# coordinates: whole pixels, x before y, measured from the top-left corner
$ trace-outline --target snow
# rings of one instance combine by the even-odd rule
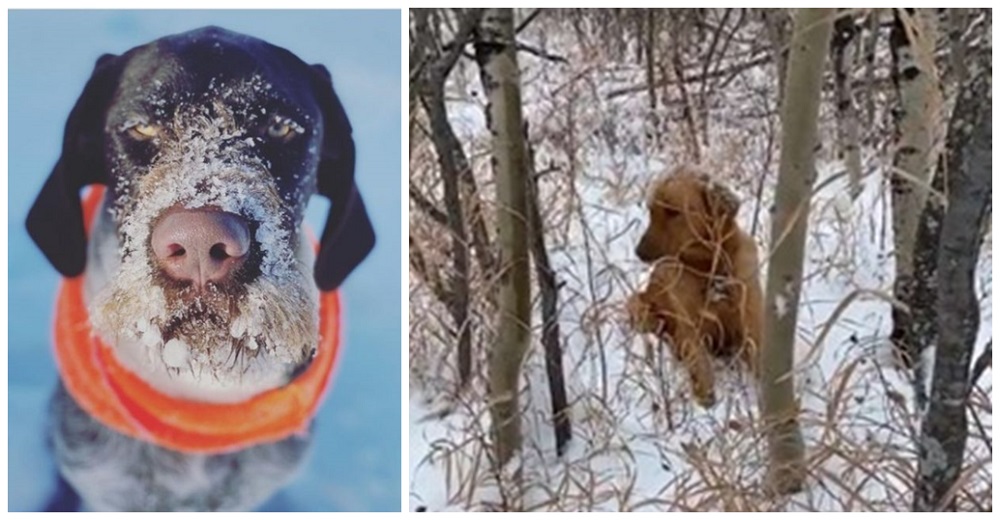
[[[262,508],[267,511],[328,511],[357,510],[398,511],[400,507],[400,364],[399,261],[401,257],[399,147],[382,145],[400,142],[400,12],[198,11],[18,11],[9,16],[9,123],[20,131],[10,133],[8,200],[9,269],[8,396],[8,508],[12,511],[38,510],[54,488],[55,473],[46,444],[46,407],[57,380],[51,350],[51,318],[58,275],[26,235],[23,223],[29,207],[58,156],[67,117],[101,53],[120,52],[163,35],[177,33],[212,24],[259,37],[294,52],[308,63],[322,63],[329,69],[353,127],[358,153],[356,177],[379,241],[374,251],[342,287],[343,320],[342,353],[331,387],[316,419],[316,441],[307,465],[293,483]],[[315,198],[305,218],[314,232],[322,231],[328,202]]]
[[[171,368],[179,368],[185,365],[189,357],[189,347],[181,340],[174,338],[164,344],[162,357],[165,364]]]
[[[774,303],[776,308],[776,316],[779,318],[783,318],[790,311],[788,298],[783,294],[780,293],[775,295]]]
[[[866,173],[859,198],[851,202],[842,165],[821,154],[813,198],[798,316],[794,374],[809,473],[806,489],[787,498],[766,497],[761,488],[767,457],[755,391],[746,373],[717,361],[716,405],[707,411],[694,405],[686,375],[653,338],[629,331],[623,308],[626,299],[644,284],[649,271],[633,255],[648,218],[643,206],[649,184],[663,172],[687,160],[674,133],[664,133],[662,150],[648,135],[645,94],[608,98],[605,93],[644,82],[644,68],[606,61],[602,50],[583,47],[572,36],[544,25],[542,17],[522,36],[568,58],[570,65],[542,62],[520,53],[526,116],[538,170],[554,165],[558,170],[541,178],[540,196],[549,254],[560,283],[559,316],[574,438],[563,457],[556,456],[542,347],[536,342],[525,361],[521,382],[524,446],[519,462],[521,482],[492,474],[485,375],[492,323],[488,313],[478,320],[477,377],[471,387],[456,396],[454,348],[445,332],[451,325],[447,313],[410,272],[410,510],[639,510],[643,511],[742,510],[836,511],[909,509],[916,456],[913,435],[918,424],[910,382],[891,357],[888,340],[891,285],[893,269],[884,158],[865,149]],[[777,170],[771,130],[763,119],[737,119],[730,116],[754,107],[729,92],[719,96],[704,167],[743,200],[738,221],[757,238],[763,262],[768,258],[768,214]],[[450,115],[470,157],[489,156],[480,103],[467,101],[476,72],[473,65],[457,72]],[[990,455],[981,436],[970,436],[967,459],[986,462],[972,471],[964,500],[983,499],[991,493]],[[990,244],[980,258],[981,350],[991,331]],[[733,82],[750,90],[769,87],[753,71]],[[488,160],[474,164],[481,187],[491,184]],[[988,398],[977,410],[991,438],[991,407]],[[978,384],[987,397],[992,390],[989,374]],[[760,177],[765,178],[762,200],[755,200]],[[537,311],[532,322],[538,337],[541,319]]]

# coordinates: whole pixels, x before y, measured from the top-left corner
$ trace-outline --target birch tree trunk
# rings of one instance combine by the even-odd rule
[[[969,81],[960,89],[948,135],[946,192],[947,200],[940,228],[936,267],[936,347],[928,410],[922,422],[918,451],[918,469],[913,509],[917,511],[955,510],[953,488],[961,473],[968,434],[966,407],[970,384],[970,365],[979,325],[980,310],[974,286],[975,271],[982,240],[981,228],[991,209],[992,146],[991,51],[979,49],[967,72]]]
[[[761,402],[770,458],[766,485],[772,492],[786,494],[801,490],[805,480],[804,445],[798,422],[798,406],[794,393],[793,358],[797,312],[801,288],[803,259],[812,186],[815,178],[814,164],[818,114],[824,65],[836,9],[799,9],[795,14],[782,112],[782,146],[771,233],[772,253],[768,268],[765,308],[765,337],[761,352]]]
[[[848,9],[841,12],[834,25],[831,47],[834,75],[834,82],[836,103],[839,156],[848,171],[850,183],[850,197],[855,200],[860,193],[861,163],[858,122],[858,113],[854,100],[854,95],[851,83],[855,61],[855,51],[858,47],[859,34],[860,30],[854,19],[853,10]]]
[[[863,58],[865,65],[864,77],[865,121],[865,127],[869,132],[874,128],[876,111],[875,106],[876,79],[875,72],[876,55],[880,33],[880,15],[882,10],[878,8],[871,8],[867,16],[867,37],[864,42]]]
[[[644,20],[643,27],[643,45],[640,47],[645,49],[645,68],[649,109],[647,120],[648,132],[652,140],[654,150],[660,150],[662,128],[657,108],[656,74],[657,44],[657,10],[653,9],[639,11],[640,20]]]
[[[785,85],[788,63],[788,45],[789,41],[788,18],[788,9],[776,9],[770,8],[761,10],[763,20],[771,49],[777,79],[778,95],[778,107],[782,106],[785,89]]]
[[[939,136],[937,130],[941,116],[942,100],[934,59],[936,40],[935,14],[932,9],[896,10],[890,41],[894,66],[893,73],[898,95],[898,108],[896,112],[897,138],[891,181],[892,218],[896,267],[894,295],[899,301],[910,302],[912,295],[913,273],[913,254],[919,218],[926,200],[935,162],[934,147]],[[908,312],[894,308],[892,340],[903,362],[910,368],[917,360],[912,338],[907,337]]]
[[[487,123],[492,136],[493,165],[496,178],[498,203],[497,216],[500,251],[500,296],[498,338],[489,358],[491,431],[497,468],[504,466],[522,446],[518,392],[520,369],[531,340],[530,268],[528,251],[526,154],[522,131],[521,101],[519,72],[515,53],[513,15],[512,9],[486,9],[477,29],[475,45],[476,59],[480,68],[483,87],[488,100]]]

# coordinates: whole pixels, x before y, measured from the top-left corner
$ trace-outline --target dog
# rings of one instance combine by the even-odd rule
[[[60,381],[50,405],[50,442],[59,472],[59,490],[49,509],[143,510],[250,510],[258,507],[293,478],[310,445],[311,412],[274,399],[298,392],[321,359],[333,359],[322,333],[324,303],[374,247],[375,235],[354,179],[355,149],[351,126],[325,66],[307,64],[287,50],[216,26],[161,38],[118,55],[101,56],[67,120],[61,155],[27,216],[28,233],[67,284],[79,282],[86,319],[57,329],[57,342],[92,326],[101,370],[65,366],[94,356],[60,358]],[[316,194],[330,199],[330,209],[317,248],[302,227],[307,201]],[[103,185],[93,221],[85,221],[80,189],[92,185]],[[277,417],[259,437],[240,437],[243,425],[256,424],[258,412]],[[309,390],[317,405],[330,372],[311,375]],[[172,431],[185,411],[184,426],[229,425],[216,430]],[[109,387],[119,399],[111,406],[90,395]],[[179,404],[183,409],[143,407],[155,400]],[[247,402],[264,407],[241,417]]]
[[[654,334],[664,339],[688,372],[696,402],[707,409],[716,403],[711,357],[742,359],[755,375],[762,332],[762,292],[758,277],[758,251],[753,238],[741,229],[735,220],[740,200],[725,187],[714,182],[691,166],[681,166],[655,184],[648,199],[649,223],[636,249],[637,258],[653,267],[646,289],[628,298],[627,309],[632,326],[640,332]]]

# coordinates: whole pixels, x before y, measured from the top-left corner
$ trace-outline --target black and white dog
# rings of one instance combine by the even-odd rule
[[[374,233],[354,181],[355,150],[350,125],[323,65],[308,65],[285,49],[213,26],[159,39],[118,56],[102,55],[67,121],[61,156],[26,218],[30,235],[56,269],[66,277],[84,276],[83,297],[94,330],[124,367],[158,391],[178,398],[213,403],[236,403],[292,383],[313,361],[317,348],[320,292],[335,289],[374,247]],[[62,382],[53,397],[51,442],[65,493],[50,505],[55,508],[83,506],[99,510],[248,510],[258,506],[289,480],[301,462],[310,439],[300,434],[223,453],[188,453],[121,433],[91,416]],[[330,210],[317,252],[302,228],[306,204],[314,193],[331,199]],[[83,222],[80,189],[96,183],[107,187],[95,222]]]

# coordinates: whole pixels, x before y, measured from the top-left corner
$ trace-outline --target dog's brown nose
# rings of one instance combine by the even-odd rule
[[[245,219],[234,214],[206,208],[193,209],[181,209],[170,212],[155,225],[151,237],[152,249],[159,266],[167,276],[180,281],[190,281],[196,288],[203,289],[211,282],[217,283],[227,281],[246,259],[251,243],[249,228]]]

